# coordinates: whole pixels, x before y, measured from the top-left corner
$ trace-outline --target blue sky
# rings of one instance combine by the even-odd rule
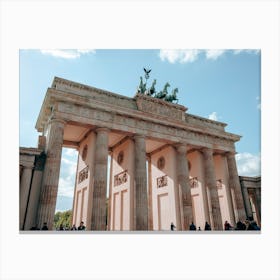
[[[189,113],[227,123],[226,131],[243,136],[236,145],[238,170],[240,175],[255,176],[260,174],[260,139],[261,95],[260,91],[261,53],[257,50],[102,50],[87,50],[20,50],[20,146],[27,147],[36,147],[38,135],[35,129],[35,124],[47,89],[55,76],[64,78],[131,97],[135,95],[136,89],[139,83],[139,77],[143,75],[143,67],[152,69],[150,76],[150,85],[153,79],[157,79],[156,90],[161,90],[167,81],[171,85],[170,90],[176,87],[180,90],[178,94],[179,103],[187,107]],[[74,150],[64,149],[63,151],[57,210],[64,210],[72,207],[74,177],[77,155]]]

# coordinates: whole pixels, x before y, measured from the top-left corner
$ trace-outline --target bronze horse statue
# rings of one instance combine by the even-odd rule
[[[162,91],[158,92],[154,97],[161,99],[164,99],[168,94],[167,88],[170,87],[170,84],[167,82],[164,87]]]
[[[178,103],[177,94],[178,92],[178,88],[176,88],[172,90],[171,94],[166,96],[164,99],[164,100],[172,103],[173,101],[177,101],[176,103]]]

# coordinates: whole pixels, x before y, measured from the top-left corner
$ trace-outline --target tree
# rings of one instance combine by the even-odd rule
[[[68,211],[60,212],[56,212],[54,218],[54,225],[57,230],[60,226],[62,224],[64,228],[69,228],[73,225],[71,225],[72,219],[72,210],[66,210]]]

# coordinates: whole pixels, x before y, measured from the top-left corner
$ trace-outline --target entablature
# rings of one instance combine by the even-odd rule
[[[55,78],[52,88],[48,88],[36,125],[36,129],[40,132],[44,131],[44,128],[52,117],[59,117],[67,121],[96,126],[101,126],[131,133],[140,133],[157,138],[163,138],[178,139],[182,142],[187,141],[198,142],[204,145],[208,143],[212,145],[220,145],[234,151],[234,142],[241,140],[239,135],[225,132],[224,128],[227,124],[206,119],[186,113],[187,108],[181,105],[175,104],[140,94],[137,94],[134,98],[130,98],[90,87],[82,85],[59,78]]]

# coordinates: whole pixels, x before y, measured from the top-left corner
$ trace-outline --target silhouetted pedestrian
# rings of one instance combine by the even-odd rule
[[[85,230],[86,226],[85,228],[84,223],[85,222],[81,221],[80,226],[79,225],[78,230]]]
[[[37,225],[33,226],[29,229],[32,230],[39,230],[41,229],[37,227]]]
[[[260,229],[254,220],[250,222],[247,228],[247,230],[260,230]]]
[[[246,224],[242,222],[239,220],[236,225],[236,230],[246,230]],[[245,221],[248,223],[249,223],[249,221]]]
[[[73,226],[72,225],[71,230],[77,230],[76,226],[75,225],[74,223]]]
[[[206,221],[205,223],[205,227],[204,230],[206,231],[207,230],[211,230],[211,228],[210,224]]]
[[[196,229],[196,227],[193,222],[192,222],[189,228],[189,230],[195,231]]]
[[[47,224],[48,223],[44,222],[43,227],[42,226],[41,230],[48,230]]]
[[[62,231],[64,230],[63,224],[60,224],[59,230]]]
[[[171,231],[174,231],[174,227],[175,229],[176,227],[173,223],[172,221],[171,223],[171,227],[170,225]]]
[[[228,221],[225,221],[224,228],[224,230],[231,230],[233,228]]]

